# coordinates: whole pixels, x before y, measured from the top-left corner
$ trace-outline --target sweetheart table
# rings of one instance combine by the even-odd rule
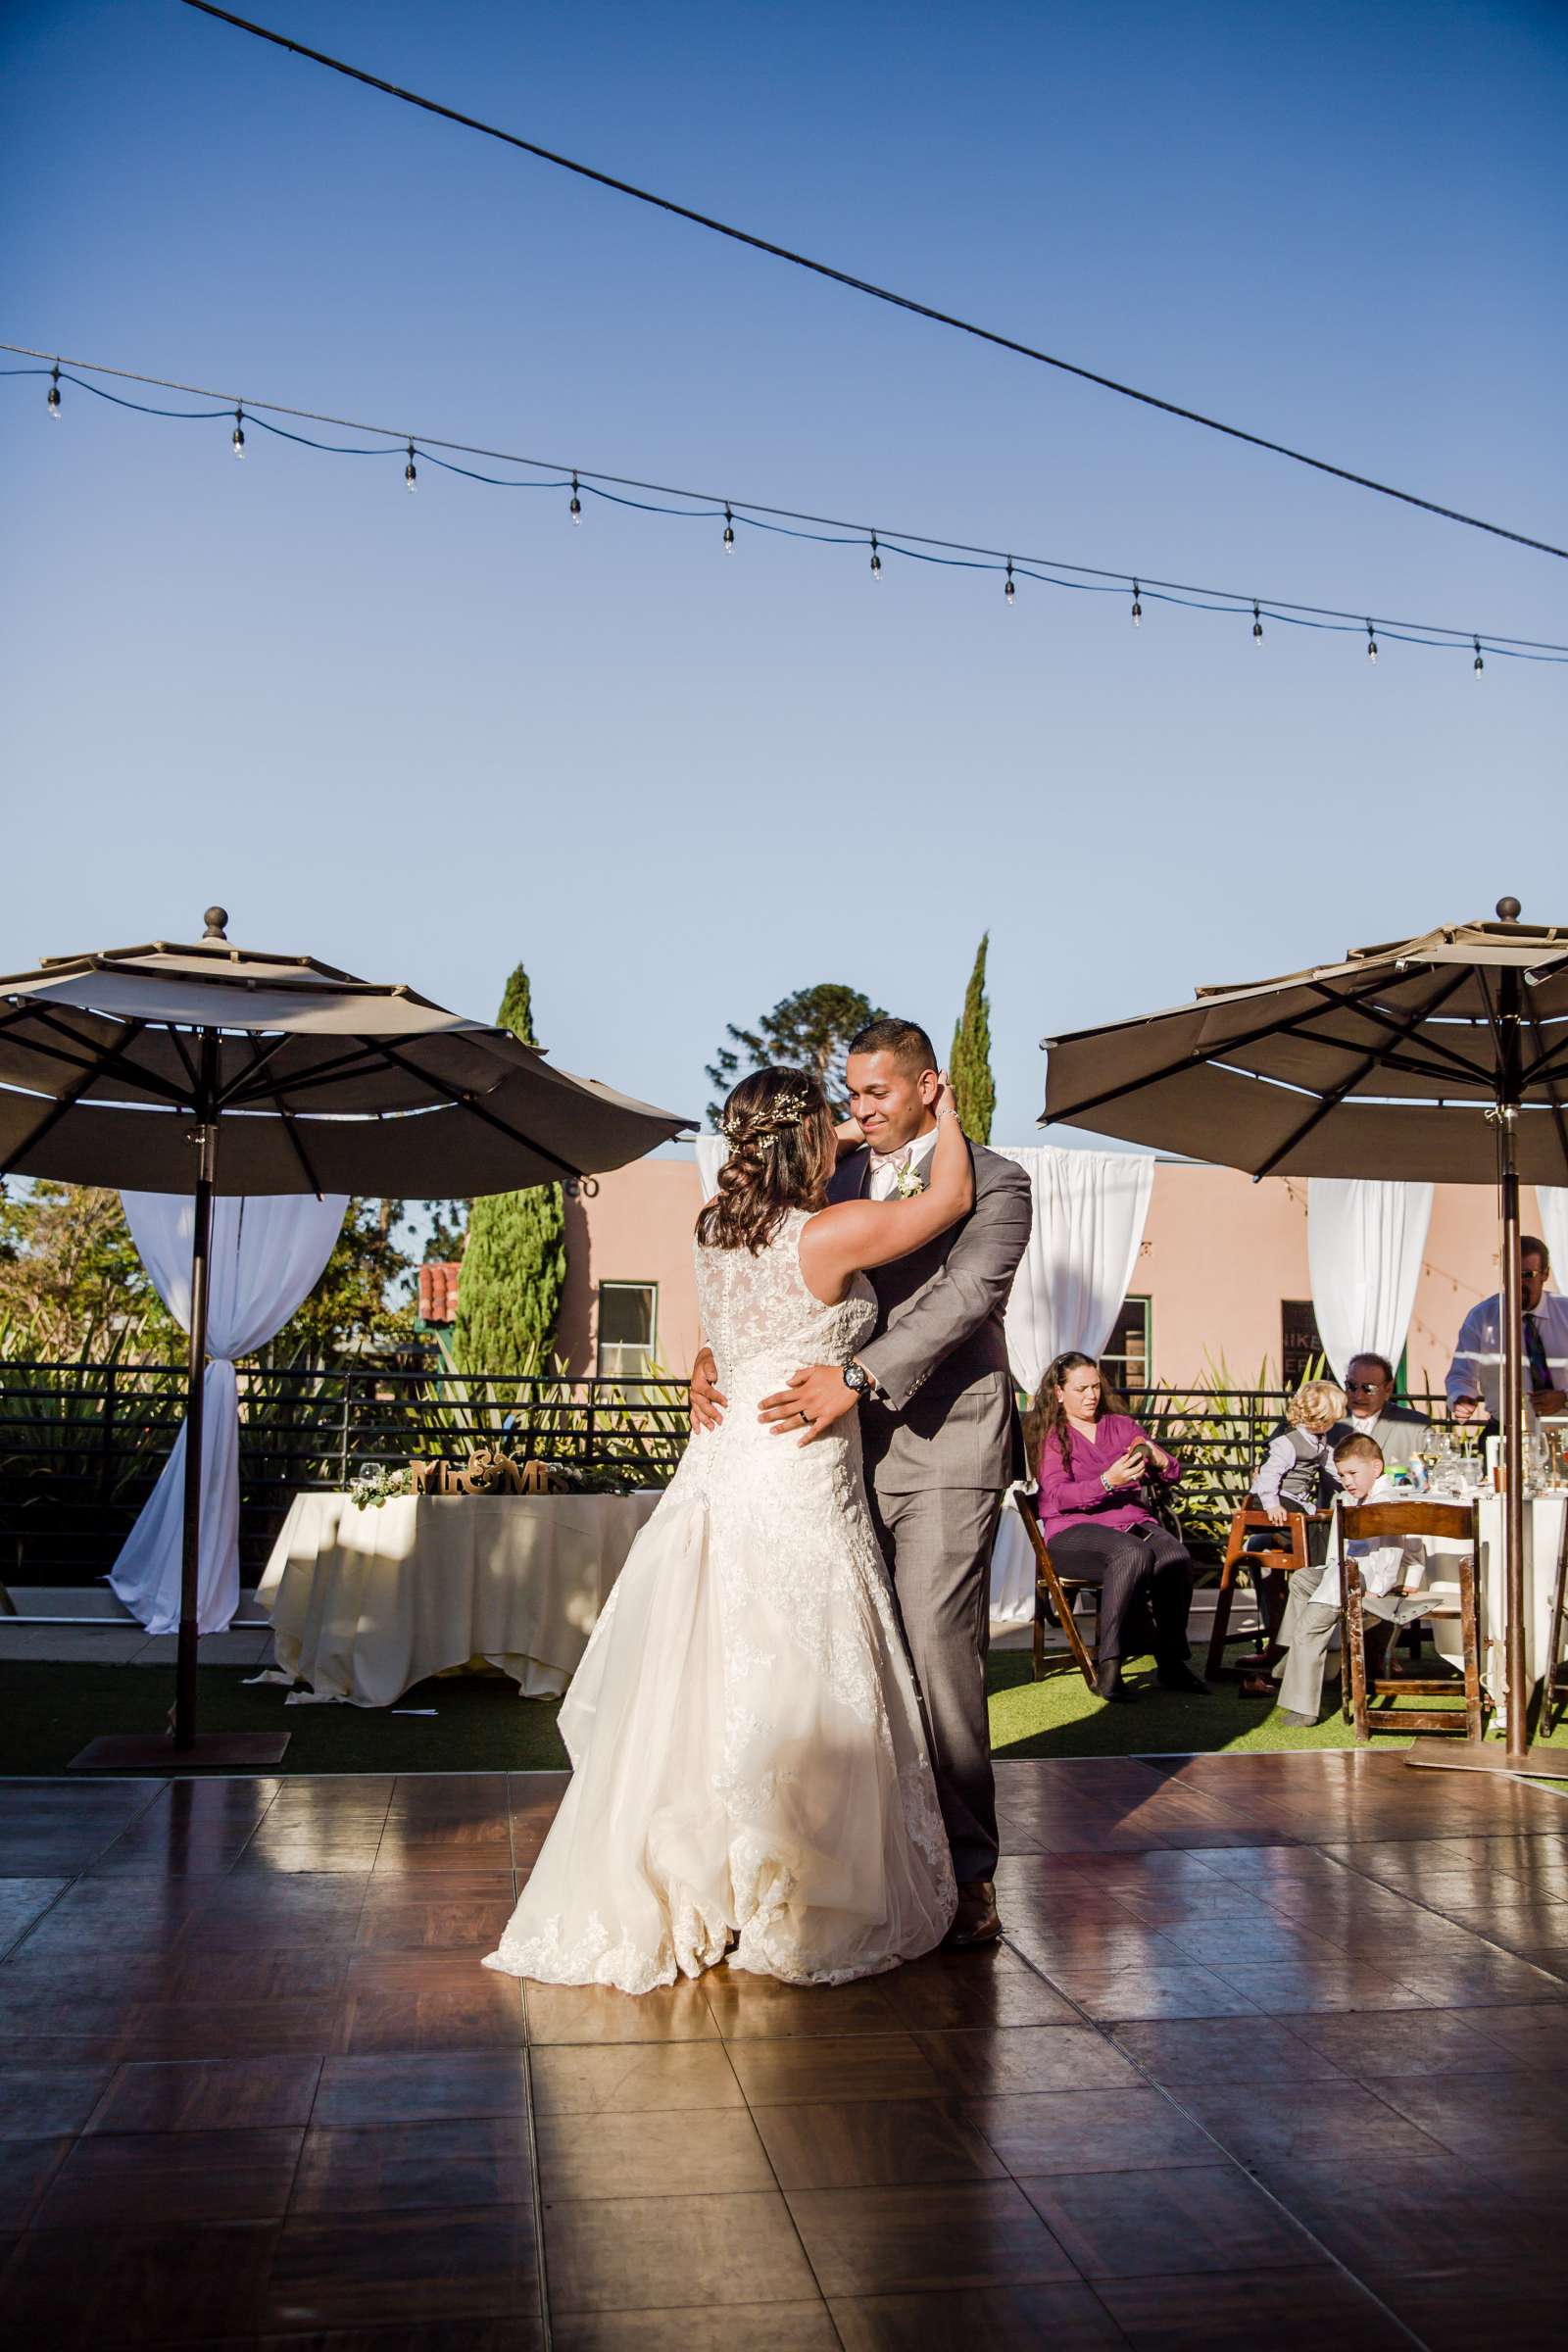
[[[427,1676],[482,1657],[512,1677],[523,1697],[556,1697],[565,1690],[637,1534],[657,1506],[660,1495],[401,1496],[360,1510],[344,1494],[297,1494],[258,1590],[258,1603],[272,1619],[277,1677],[306,1682],[317,1698],[386,1707]]]

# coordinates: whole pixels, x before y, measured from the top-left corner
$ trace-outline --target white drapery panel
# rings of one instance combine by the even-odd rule
[[[275,1334],[313,1290],[327,1262],[348,1205],[347,1196],[222,1198],[214,1201],[209,1268],[208,1363],[205,1371],[198,1622],[202,1634],[228,1627],[238,1606],[239,1447],[235,1358],[253,1351]],[[117,1558],[109,1583],[121,1601],[153,1635],[174,1632],[178,1628],[186,1431],[182,1427],[158,1483]],[[194,1202],[181,1195],[126,1193],[122,1196],[132,1238],[163,1302],[182,1328],[189,1330]]]
[[[728,1155],[729,1148],[727,1141],[721,1137],[703,1134],[695,1139],[696,1159],[704,1203],[713,1197],[716,1190],[718,1172]]]
[[[1105,1152],[1045,1146],[997,1149],[1028,1173],[1034,1201],[1030,1242],[1016,1274],[1006,1313],[1006,1336],[1012,1376],[1032,1396],[1054,1357],[1072,1348],[1098,1358],[1109,1337],[1128,1293],[1142,1244],[1153,1181],[1153,1156],[1130,1152]]]
[[[1308,1179],[1308,1250],[1311,1288],[1318,1327],[1335,1377],[1343,1383],[1351,1358],[1360,1350],[1379,1353],[1397,1369],[1406,1342],[1431,1216],[1434,1189],[1432,1184],[1334,1178]]]
[[[1551,1288],[1568,1295],[1568,1189],[1538,1186],[1537,1191],[1541,1224],[1540,1238],[1545,1243],[1550,1257],[1552,1273]]]

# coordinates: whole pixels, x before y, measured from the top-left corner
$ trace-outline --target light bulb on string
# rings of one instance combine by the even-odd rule
[[[1252,606],[1253,619],[1251,633],[1252,640],[1255,646],[1261,646],[1263,641],[1264,633],[1261,621],[1258,602],[1254,598]]]
[[[413,495],[416,490],[416,469],[415,462],[415,447],[411,438],[407,446],[407,460],[404,476],[406,488]]]
[[[732,512],[727,501],[724,508],[725,523],[722,542],[723,552],[726,556],[732,556],[735,551],[735,536]]]
[[[1473,674],[1478,681],[1482,677],[1484,670],[1484,662],[1479,638],[1475,636],[1473,640],[1474,652]]]
[[[877,535],[873,530],[870,537],[870,570],[873,580],[880,580],[882,573],[882,565]]]
[[[1008,609],[1012,609],[1015,603],[1015,587],[1012,559],[1008,557],[1006,561],[1004,588],[1004,598]]]
[[[237,406],[235,412],[235,423],[231,438],[231,444],[234,458],[239,461],[243,461],[245,456],[245,436],[243,428],[243,406]]]
[[[59,420],[61,413],[61,396],[59,388],[60,369],[57,362],[51,369],[51,381],[47,395],[48,413],[52,420]]]
[[[1135,579],[1133,583],[1133,600],[1131,610],[1131,619],[1134,626],[1141,626],[1143,612],[1139,582]]]
[[[1379,651],[1371,618],[1366,620],[1367,638],[1367,658],[1369,662],[1375,665],[1378,660]]]
[[[582,516],[582,506],[579,493],[578,475],[573,471],[571,482],[571,495],[568,511],[571,522],[574,527],[580,527]]]

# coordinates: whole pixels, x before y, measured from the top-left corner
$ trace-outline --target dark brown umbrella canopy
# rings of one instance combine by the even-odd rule
[[[507,1032],[455,1015],[406,986],[369,983],[307,957],[251,954],[214,935],[196,946],[157,945],[46,960],[38,969],[0,980],[0,1171],[123,1189],[189,1191],[192,1180],[191,1119],[220,1120],[215,1183],[219,1193],[370,1192],[395,1197],[473,1196],[621,1166],[694,1123],[562,1071]]]
[[[1050,1041],[1045,1118],[1260,1174],[1353,1175],[1411,1180],[1493,1182],[1498,1165],[1493,1106],[1514,1100],[1519,1175],[1538,1184],[1568,1185],[1568,929],[1505,921],[1459,924],[1409,941],[1351,952],[1344,960],[1249,986],[1200,990],[1192,1005]],[[1505,1010],[1517,993],[1518,1018]]]

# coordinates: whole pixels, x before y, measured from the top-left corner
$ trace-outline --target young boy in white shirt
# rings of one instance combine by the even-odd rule
[[[1277,1707],[1287,1722],[1301,1728],[1315,1724],[1320,1710],[1326,1660],[1339,1621],[1341,1578],[1338,1550],[1333,1542],[1324,1567],[1298,1570],[1291,1576],[1289,1596],[1279,1638],[1287,1653],[1273,1671],[1280,1688]],[[1384,1621],[1367,1629],[1368,1668],[1376,1672],[1395,1628],[1424,1613],[1431,1602],[1400,1598],[1408,1583],[1419,1583],[1425,1567],[1424,1547],[1416,1537],[1380,1542],[1347,1538],[1348,1549],[1358,1565],[1366,1616]],[[1334,1468],[1343,1486],[1346,1520],[1360,1504],[1398,1501],[1402,1490],[1386,1475],[1382,1447],[1365,1434],[1352,1434],[1334,1447]]]

